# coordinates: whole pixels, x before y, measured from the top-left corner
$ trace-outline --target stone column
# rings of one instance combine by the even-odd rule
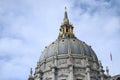
[[[101,66],[100,71],[101,80],[104,80],[104,70],[102,69],[103,67],[102,68]]]
[[[101,73],[100,71],[101,78],[99,79],[104,80],[103,75],[102,71]]]
[[[43,64],[45,70],[46,67],[46,60],[45,58]]]
[[[42,80],[43,76],[43,72],[40,68],[39,70],[36,66],[34,77],[34,80]]]
[[[56,67],[52,67],[52,80],[56,80]]]
[[[40,70],[39,71],[39,80],[42,80],[43,76],[43,72]]]
[[[69,80],[74,80],[73,68],[73,65],[69,65],[69,69],[70,73],[69,76]]]
[[[101,62],[99,60],[99,66],[100,76],[100,80],[104,80],[104,72],[103,67]]]
[[[86,67],[86,80],[90,80],[90,66],[88,58],[86,58],[86,65],[85,63]]]
[[[86,79],[89,80],[90,80],[90,68],[89,64],[87,64],[86,69]]]
[[[55,58],[54,64],[57,68],[58,64],[58,60],[57,62],[58,59],[56,55]]]

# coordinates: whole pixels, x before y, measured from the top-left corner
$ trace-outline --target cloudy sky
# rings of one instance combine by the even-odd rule
[[[45,46],[47,46],[57,38],[60,26],[63,20],[64,12],[64,7],[67,6],[68,15],[71,23],[74,25],[74,32],[77,37],[81,40],[86,42],[87,44],[92,46],[93,50],[95,51],[98,58],[102,62],[104,69],[108,66],[110,70],[110,74],[113,75],[120,74],[120,69],[119,71],[120,65],[120,33],[120,0],[58,0],[5,0],[0,0],[0,80],[27,80],[29,73],[29,71],[31,67],[34,69],[39,58]],[[110,51],[112,55],[112,62],[110,59]]]

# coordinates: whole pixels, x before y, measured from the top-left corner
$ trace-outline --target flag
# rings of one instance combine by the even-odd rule
[[[110,59],[112,62],[112,55],[110,51]]]

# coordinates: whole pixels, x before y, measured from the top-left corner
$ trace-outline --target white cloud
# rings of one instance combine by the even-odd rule
[[[119,30],[120,30],[120,19],[117,18],[119,17],[112,17],[107,20],[109,22],[106,22],[105,29],[107,31],[110,33],[113,33]]]

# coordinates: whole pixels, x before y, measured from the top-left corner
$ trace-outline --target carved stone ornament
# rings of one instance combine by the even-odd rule
[[[59,77],[68,77],[68,75],[64,74],[60,74]]]

